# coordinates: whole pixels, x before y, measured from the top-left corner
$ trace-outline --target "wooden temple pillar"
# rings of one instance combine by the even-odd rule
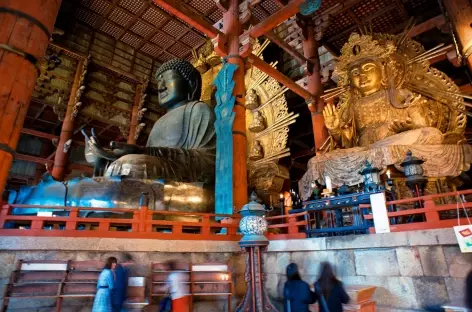
[[[65,116],[63,121],[60,135],[54,159],[54,163],[51,175],[57,181],[63,181],[65,177],[69,161],[69,153],[72,143],[72,137],[74,133],[75,123],[75,119],[77,116],[81,105],[80,98],[85,88],[84,83],[86,73],[89,60],[89,58],[85,59],[79,60],[77,66],[66,110]]]
[[[0,192],[4,190],[20,134],[39,72],[38,62],[45,54],[61,2],[61,0],[44,0],[40,1],[20,0],[0,0],[0,18],[1,22],[0,37],[0,122],[2,131],[0,133]]]
[[[233,143],[233,206],[238,212],[247,202],[248,197],[247,170],[247,146],[246,129],[245,96],[245,84],[244,80],[245,72],[245,63],[240,54],[240,37],[242,26],[239,20],[239,8],[240,0],[230,0],[228,10],[223,16],[224,31],[228,39],[228,54],[226,57],[228,63],[237,65],[238,69],[234,73],[233,78],[234,84],[233,94],[235,97],[235,104],[233,110],[235,114],[232,133]]]
[[[321,69],[318,48],[319,50],[319,43],[312,18],[297,16],[297,22],[302,29],[303,41],[303,49],[305,58],[308,60],[306,73],[308,93],[312,94],[313,98],[307,100],[308,107],[311,113],[315,148],[315,153],[317,153],[327,140],[329,136],[327,128],[325,127],[324,120],[322,113],[325,103],[320,97],[323,92],[323,86],[321,80]]]
[[[127,140],[127,144],[136,144],[137,139],[144,125],[138,124],[141,120],[146,109],[143,107],[146,96],[145,92],[147,88],[148,84],[148,79],[145,82],[137,84],[133,107],[132,110],[130,125],[129,134]]]
[[[460,42],[462,49],[462,54],[464,57],[470,71],[472,72],[472,5],[471,1],[467,0],[447,0],[443,2],[446,8],[449,17],[454,25],[456,33]]]

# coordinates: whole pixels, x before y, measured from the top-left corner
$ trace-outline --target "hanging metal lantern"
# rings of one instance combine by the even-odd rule
[[[367,192],[376,192],[381,190],[380,182],[381,184],[380,175],[380,169],[374,167],[373,168],[372,163],[370,163],[367,159],[364,164],[364,168],[358,173],[363,176],[364,180],[364,190]]]

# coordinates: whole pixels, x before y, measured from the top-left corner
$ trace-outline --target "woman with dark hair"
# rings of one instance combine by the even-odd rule
[[[315,290],[315,294],[319,303],[319,312],[342,312],[343,310],[342,304],[347,304],[350,299],[344,288],[342,283],[335,277],[332,267],[328,262],[322,262],[321,265],[320,275],[317,281],[314,286]]]
[[[297,265],[294,263],[290,263],[286,269],[287,281],[284,286],[284,308],[285,312],[309,312],[309,304],[314,303],[315,299],[314,294],[310,290],[309,285],[301,279],[299,274]]]
[[[104,269],[100,273],[97,284],[97,293],[96,293],[93,305],[92,312],[112,312],[112,291],[114,287],[114,276],[112,270],[114,270],[117,264],[117,259],[114,257],[109,257],[106,262]]]

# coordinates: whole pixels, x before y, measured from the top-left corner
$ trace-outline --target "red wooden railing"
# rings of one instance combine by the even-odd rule
[[[266,219],[268,222],[268,227],[269,231],[266,235],[268,238],[273,240],[280,239],[298,239],[307,237],[305,230],[308,230],[310,225],[309,216],[308,212],[303,212],[287,215],[268,217]],[[277,222],[286,222],[284,223],[275,223]]]
[[[460,224],[464,225],[468,222],[466,218],[462,218],[440,219],[440,212],[449,211],[457,211],[457,204],[436,204],[434,200],[446,197],[452,197],[459,201],[460,201],[459,196],[472,194],[472,190],[466,190],[462,191],[452,192],[447,193],[437,194],[405,199],[391,201],[386,203],[387,207],[394,205],[421,203],[421,208],[412,209],[408,209],[392,212],[388,212],[388,217],[392,218],[399,217],[407,217],[415,215],[424,215],[424,221],[401,224],[394,224],[390,225],[390,230],[393,232],[420,230],[444,228],[456,226],[460,221]],[[472,208],[472,203],[466,202],[462,204],[459,202],[459,211],[462,212],[464,208],[468,209]],[[372,220],[373,216],[370,214],[363,215],[365,220]],[[370,208],[370,205],[362,204],[359,208]],[[370,228],[370,233],[375,233],[375,228]]]
[[[242,237],[238,231],[240,215],[219,215],[208,213],[174,212],[149,210],[146,206],[135,209],[80,207],[40,206],[28,205],[5,205],[0,208],[0,236],[40,236],[141,238],[169,239],[178,240],[206,240],[237,241]],[[457,218],[447,219],[441,219],[440,212],[457,210],[457,204],[436,204],[433,200],[441,198],[472,194],[472,190],[463,191],[424,196],[387,202],[387,206],[421,203],[421,208],[404,210],[388,213],[389,218],[407,217],[414,215],[423,215],[423,221],[391,225],[391,232],[445,228],[455,226],[458,222]],[[305,238],[310,226],[309,214],[305,212],[295,214],[267,217],[269,231],[266,236],[271,240],[284,239],[298,239]],[[25,209],[30,208],[51,209],[68,212],[67,216],[35,216],[11,215],[11,208]],[[111,212],[121,217],[81,217],[81,212],[94,211]],[[12,222],[22,225],[27,229],[9,229],[6,225]],[[459,210],[472,208],[472,203],[459,204]],[[372,214],[365,214],[364,220],[373,220]],[[360,208],[368,209],[371,205],[361,205]],[[226,219],[221,222],[215,221],[217,217]],[[466,224],[467,220],[463,217],[460,224]],[[375,233],[374,227],[369,232]]]
[[[0,236],[45,236],[68,237],[102,237],[125,238],[146,238],[184,240],[213,240],[236,241],[242,237],[238,232],[239,222],[241,218],[239,215],[220,215],[208,213],[157,211],[150,210],[145,206],[134,209],[85,207],[18,205],[5,205],[0,208]],[[308,223],[305,212],[300,214],[272,217],[267,218],[269,225],[269,229],[279,229],[279,233],[271,233],[267,235],[269,239],[305,238],[304,228]],[[69,213],[64,216],[37,216],[15,215],[11,214],[12,208],[23,209],[31,208],[48,209]],[[116,217],[81,217],[85,212],[111,212]],[[221,222],[215,221],[217,217],[226,219]],[[15,222],[15,229],[7,227]],[[305,219],[299,221],[300,217]]]

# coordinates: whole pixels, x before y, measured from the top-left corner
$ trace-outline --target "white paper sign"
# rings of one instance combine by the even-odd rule
[[[53,216],[53,212],[48,212],[42,211],[44,212],[39,211],[41,212],[37,212],[37,216],[47,217],[51,217]]]
[[[376,233],[390,233],[390,226],[389,219],[387,214],[386,199],[384,193],[378,193],[370,195],[371,205],[375,229]]]
[[[468,253],[472,252],[472,225],[465,225],[461,226],[455,226],[454,229],[455,234],[462,253]]]

